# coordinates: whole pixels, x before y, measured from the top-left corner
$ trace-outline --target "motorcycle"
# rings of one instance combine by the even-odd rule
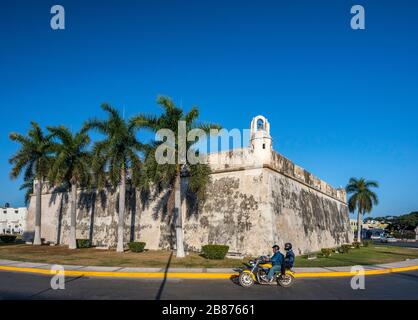
[[[271,284],[267,279],[267,275],[269,270],[273,265],[269,262],[265,262],[268,260],[264,255],[256,259],[250,260],[247,265],[246,263],[244,268],[239,269],[239,282],[242,287],[250,287],[256,283],[264,285],[265,284]],[[277,283],[279,285],[282,287],[289,287],[293,285],[295,280],[294,272],[289,269],[285,269],[283,274],[281,271],[276,272],[274,276]]]

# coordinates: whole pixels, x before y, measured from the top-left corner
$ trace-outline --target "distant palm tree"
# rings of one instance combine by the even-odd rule
[[[197,123],[199,112],[195,106],[187,113],[175,105],[171,99],[167,97],[159,97],[157,103],[161,105],[165,112],[160,117],[141,115],[134,117],[133,121],[139,126],[148,128],[156,132],[162,129],[169,129],[174,135],[175,143],[173,156],[175,160],[175,164],[172,163],[162,164],[157,163],[155,152],[159,145],[157,142],[152,149],[148,150],[143,170],[143,176],[151,181],[154,185],[160,189],[171,189],[175,199],[174,204],[176,235],[176,245],[177,257],[184,257],[183,234],[181,204],[181,174],[187,170],[189,178],[189,189],[200,197],[204,195],[206,186],[209,181],[211,171],[208,165],[204,163],[191,164],[185,165],[178,162],[179,156],[179,145],[183,143],[186,145],[186,150],[190,150],[193,146],[194,142],[184,141],[179,141],[179,122],[184,120],[186,128],[186,137],[188,132],[193,129],[202,129],[205,134],[209,134],[211,129],[220,129],[221,127],[216,124],[207,124]]]
[[[355,179],[357,178],[351,178],[346,188],[346,192],[351,195],[348,201],[349,212],[354,212],[357,210],[358,214],[357,219],[357,241],[361,242],[361,231],[363,215],[366,213],[370,213],[374,205],[378,205],[378,196],[369,188],[377,188],[379,184],[375,181],[369,181],[363,178]]]
[[[103,104],[102,109],[109,115],[107,120],[92,119],[86,122],[85,129],[93,129],[105,135],[105,139],[94,144],[92,155],[92,169],[96,176],[98,187],[104,187],[108,180],[115,188],[119,186],[118,230],[117,237],[117,252],[124,252],[124,229],[125,207],[126,189],[128,174],[132,180],[136,180],[140,172],[141,161],[138,153],[143,151],[143,146],[137,139],[135,135],[139,127],[130,120],[126,121],[119,111],[107,104]]]
[[[90,179],[90,172],[91,156],[87,149],[90,143],[90,139],[85,128],[74,134],[67,128],[62,125],[57,127],[48,127],[52,137],[56,138],[60,142],[54,142],[53,149],[56,155],[48,177],[50,182],[55,185],[61,185],[66,182],[71,190],[71,209],[70,226],[69,249],[77,249],[76,238],[76,225],[77,203],[77,189],[82,186],[86,186]]]
[[[52,162],[52,150],[51,137],[48,135],[44,135],[39,125],[35,122],[31,122],[31,126],[26,137],[18,133],[11,133],[9,137],[11,140],[20,144],[20,149],[11,157],[9,161],[13,166],[10,175],[12,179],[16,179],[23,172],[24,180],[26,183],[32,179],[36,180],[35,192],[36,198],[35,231],[33,245],[41,245],[41,197],[43,184],[49,172],[50,166]]]

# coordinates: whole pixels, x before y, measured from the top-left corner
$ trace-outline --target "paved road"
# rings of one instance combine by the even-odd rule
[[[50,277],[48,276],[0,271],[0,299],[141,299],[208,299],[212,300],[243,299],[375,299],[418,299],[418,271],[366,277],[366,290],[352,290],[350,286],[350,278],[333,278],[297,279],[294,287],[285,289],[277,286],[262,286],[258,285],[247,289],[242,288],[230,280],[183,280],[169,279],[164,283],[160,280],[117,279],[91,278],[71,278],[67,277],[65,290],[52,290],[50,286]]]

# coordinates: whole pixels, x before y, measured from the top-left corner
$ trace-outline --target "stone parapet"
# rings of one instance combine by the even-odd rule
[[[246,170],[254,168],[269,168],[290,178],[302,183],[307,186],[327,195],[346,204],[346,193],[344,189],[340,188],[334,188],[324,181],[318,178],[303,168],[297,165],[282,155],[272,150],[270,151],[269,155],[262,158],[255,156],[255,152],[250,148],[243,148],[222,152],[209,154],[207,160],[213,172],[224,172],[242,170]]]

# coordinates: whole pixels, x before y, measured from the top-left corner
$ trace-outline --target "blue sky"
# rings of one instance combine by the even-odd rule
[[[102,114],[99,107],[103,101],[125,110],[127,116],[140,112],[159,113],[155,98],[160,94],[169,95],[185,107],[200,106],[202,120],[222,123],[224,128],[248,128],[253,115],[263,114],[270,120],[274,149],[336,187],[345,185],[351,176],[379,180],[380,205],[373,210],[373,215],[389,215],[418,210],[418,125],[418,3],[414,1],[300,1],[227,0],[223,1],[190,0],[122,1],[22,1],[2,0],[0,14],[0,116],[0,203],[10,202],[14,206],[23,205],[23,194],[17,190],[22,180],[10,181],[8,158],[18,147],[7,139],[10,131],[26,132],[32,119],[44,126],[63,124],[77,130],[85,119]],[[62,4],[66,11],[66,30],[54,31],[50,28],[50,7],[55,4]],[[350,27],[350,7],[361,3],[366,9],[366,30],[353,31]]]

